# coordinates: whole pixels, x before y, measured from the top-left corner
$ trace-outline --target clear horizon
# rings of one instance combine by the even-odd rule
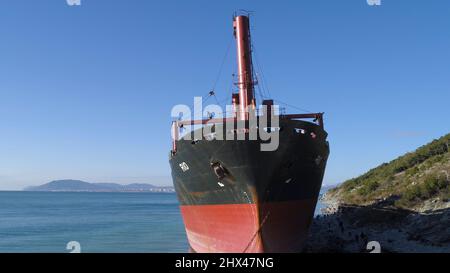
[[[173,1],[97,1],[83,0],[81,6],[68,6],[65,0],[48,0],[32,1],[17,0],[2,4],[0,16],[0,155],[0,190],[20,190],[27,186],[40,185],[54,180],[72,179],[90,182],[135,183],[149,183],[157,185],[171,185],[169,164],[171,108],[177,104],[192,104],[194,96],[202,96],[214,87],[219,101],[231,100],[232,73],[236,71],[235,48],[232,39],[232,13],[241,9],[252,11],[252,38],[254,42],[258,70],[262,70],[265,84],[273,98],[313,112],[325,112],[325,128],[328,132],[331,151],[324,180],[325,185],[337,184],[394,159],[450,132],[446,117],[450,117],[450,79],[448,75],[450,59],[450,1],[382,1],[381,6],[369,6],[365,0],[341,1],[287,1],[280,3],[269,1]],[[215,86],[221,64],[231,41],[231,48]],[[300,112],[294,108],[286,108],[291,112]]]

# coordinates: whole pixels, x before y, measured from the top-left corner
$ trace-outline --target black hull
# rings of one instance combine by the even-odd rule
[[[256,205],[258,224],[263,228],[258,228],[265,251],[287,252],[298,251],[311,222],[321,186],[329,151],[326,132],[319,126],[312,123],[295,120],[281,119],[280,124],[280,139],[278,149],[272,152],[264,152],[260,150],[261,141],[255,140],[202,140],[195,142],[184,140],[177,141],[177,153],[171,156],[170,162],[174,186],[181,206],[195,210],[195,206],[227,205],[236,204],[251,204]],[[284,238],[283,240],[292,240],[294,245],[290,246],[287,242],[277,243],[273,238],[279,238],[274,235],[290,228],[277,225],[289,225],[290,221],[294,222],[299,218],[306,231],[299,231],[297,235],[288,235],[300,238]],[[269,210],[278,204],[298,204],[294,202],[305,202],[309,204],[297,207],[303,211],[293,211],[285,212],[281,209],[276,212]],[[213,166],[220,166],[222,172],[216,173]],[[183,215],[186,224],[193,219],[185,219],[191,216]],[[211,219],[198,219],[194,221],[203,221],[207,224]],[[184,164],[188,166],[188,170],[181,169]],[[276,223],[271,223],[271,219],[277,219]]]

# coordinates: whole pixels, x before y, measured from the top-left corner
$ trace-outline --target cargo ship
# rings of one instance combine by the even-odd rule
[[[250,16],[246,14],[233,16],[233,26],[237,52],[237,81],[238,93],[230,94],[233,112],[230,116],[172,121],[172,147],[169,160],[174,187],[177,194],[191,252],[208,253],[289,253],[302,251],[314,214],[329,153],[329,146],[323,120],[323,113],[288,114],[275,111],[274,100],[266,99],[261,102],[265,110],[261,112],[256,111],[255,86],[256,82],[252,60],[252,49],[250,31]],[[260,149],[267,139],[262,139],[258,132],[256,139],[251,139],[252,130],[261,130],[261,126],[252,126],[249,122],[253,113],[258,121],[266,118],[268,125],[264,127],[265,132],[278,132],[278,145],[276,149],[270,150]],[[189,126],[192,130],[181,137],[182,130]],[[218,133],[226,134],[222,139],[214,136]],[[210,134],[206,135],[202,133],[208,126]],[[274,117],[278,121],[275,127],[272,121]]]

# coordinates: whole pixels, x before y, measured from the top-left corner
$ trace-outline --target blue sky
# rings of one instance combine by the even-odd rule
[[[232,13],[242,8],[252,11],[252,36],[259,63],[269,90],[274,98],[310,111],[323,111],[331,148],[331,153],[325,179],[326,184],[337,183],[362,173],[449,132],[450,70],[450,1],[382,0],[382,6],[368,6],[365,0],[325,1],[213,1],[83,0],[80,7],[69,7],[64,0],[2,1],[0,14],[0,189],[11,190],[64,178],[125,183],[148,182],[159,184],[171,184],[168,154],[170,147],[170,110],[177,103],[191,104],[194,96],[202,96],[212,88],[232,36]],[[233,43],[230,53],[226,59],[216,91],[220,100],[230,95],[231,75],[236,69]]]

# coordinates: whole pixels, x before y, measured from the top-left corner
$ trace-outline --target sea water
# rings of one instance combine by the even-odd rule
[[[154,193],[86,193],[44,192],[0,192],[0,252],[70,252],[65,248],[69,242],[74,241],[80,244],[82,252],[186,252],[188,247],[183,224],[175,194]]]
[[[176,195],[168,193],[114,193],[74,192],[0,192],[0,252],[55,252],[59,253],[70,252],[66,249],[69,242],[76,242],[80,247],[81,252],[188,252],[188,245]],[[322,206],[319,202],[316,209],[316,215]]]

